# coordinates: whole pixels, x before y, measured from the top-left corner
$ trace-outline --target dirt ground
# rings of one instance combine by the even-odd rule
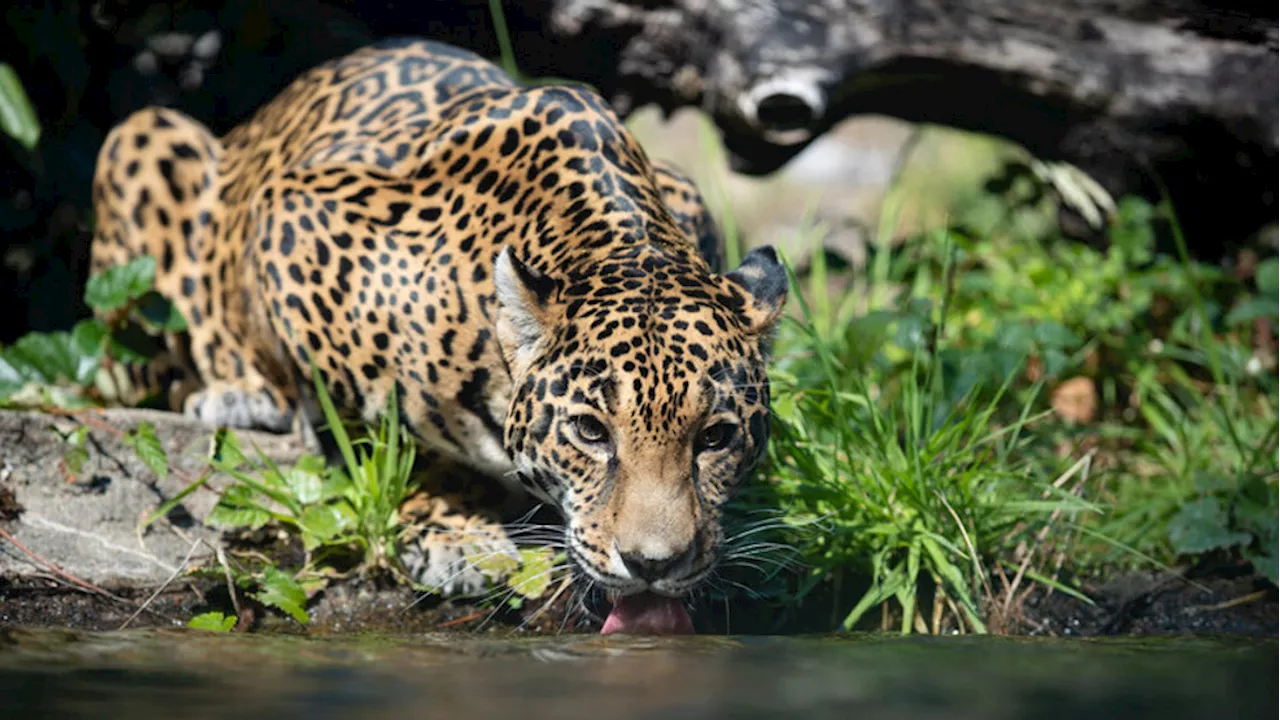
[[[1132,572],[1119,575],[1097,585],[1087,585],[1083,588],[1096,604],[1090,605],[1061,593],[1038,592],[1029,598],[1023,608],[1019,631],[1031,635],[1072,636],[1147,636],[1189,634],[1221,634],[1276,637],[1278,624],[1276,587],[1244,568],[1224,564],[1204,574],[1189,573],[1184,577],[1148,572]]]
[[[1221,566],[1202,576],[1170,576],[1147,572],[1127,572],[1082,589],[1095,601],[1092,605],[1058,592],[1038,591],[1030,595],[1004,630],[1007,634],[1070,637],[1194,635],[1220,634],[1274,638],[1278,625],[1277,589],[1264,579],[1230,566]],[[598,632],[601,620],[598,606],[590,612],[568,592],[547,607],[532,602],[517,611],[498,604],[463,600],[449,601],[417,595],[406,588],[383,588],[351,583],[329,588],[317,597],[311,608],[312,623],[306,630],[282,615],[241,598],[243,630],[327,634],[373,632],[410,635],[432,632],[556,634],[562,632]],[[0,578],[0,625],[104,631],[122,628],[173,627],[184,625],[187,619],[206,611],[235,612],[224,586],[209,580],[180,580],[152,598],[152,589],[117,590],[109,597],[69,585],[64,581],[51,577]],[[744,634],[814,632],[824,625],[826,612],[815,611],[808,617],[798,613],[782,627],[761,620],[771,615],[768,607],[736,609],[732,627],[721,603],[695,607],[695,621],[700,633],[721,634],[727,631]]]
[[[154,592],[140,589],[114,591],[110,597],[73,587],[54,579],[27,578],[16,579],[0,578],[0,625],[103,631],[133,628],[181,627],[189,618],[208,611],[236,612],[222,584],[204,580],[177,582],[154,597],[141,613],[136,612]],[[464,603],[442,602],[430,599],[418,603],[412,591],[341,587],[329,590],[310,608],[313,620],[307,631],[318,634],[374,631],[395,634],[416,634],[476,625],[490,612]],[[277,612],[269,611],[245,598],[240,598],[243,615],[252,619],[238,630],[282,632],[303,632],[303,628]],[[497,629],[513,622],[504,615],[490,627]]]

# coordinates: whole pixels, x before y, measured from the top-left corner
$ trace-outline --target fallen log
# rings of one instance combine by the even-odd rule
[[[530,72],[575,77],[596,84],[622,113],[651,102],[668,110],[687,105],[701,106],[716,120],[737,171],[755,175],[773,172],[838,121],[857,114],[880,114],[1005,136],[1044,159],[1067,161],[1083,169],[1114,194],[1136,192],[1155,198],[1166,188],[1190,235],[1201,234],[1200,244],[1244,237],[1276,218],[1278,113],[1277,8],[1263,3],[1180,0],[1066,0],[1051,3],[1016,0],[555,0],[535,14],[526,9],[511,13],[517,58]]]

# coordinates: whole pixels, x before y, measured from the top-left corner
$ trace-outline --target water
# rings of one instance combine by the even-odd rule
[[[901,638],[880,636],[628,639],[579,636],[506,640],[450,635],[406,637],[354,636],[321,638],[216,635],[191,631],[145,631],[103,634],[0,629],[0,717],[7,718],[307,718],[593,718],[855,718],[859,720],[998,720],[1008,718],[1275,718],[1277,714],[1277,644],[1273,641],[1183,639],[1177,640],[1106,641],[979,638]]]

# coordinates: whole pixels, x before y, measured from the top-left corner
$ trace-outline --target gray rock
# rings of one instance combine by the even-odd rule
[[[196,490],[172,513],[139,532],[140,523],[160,505],[180,492],[205,469],[215,428],[177,414],[134,409],[115,409],[93,413],[84,447],[88,454],[78,474],[70,475],[63,461],[70,446],[62,437],[82,423],[80,417],[55,416],[37,412],[0,411],[0,491],[11,491],[22,510],[16,519],[0,522],[1,526],[32,552],[82,580],[107,588],[155,586],[169,578],[190,554],[189,566],[212,555],[209,545],[198,542],[215,540],[217,532],[203,524],[227,478],[214,476],[207,489]],[[170,471],[161,481],[122,440],[122,435],[144,421],[152,423],[169,459]],[[246,451],[256,444],[268,457],[287,465],[305,450],[299,437],[237,430],[237,435]],[[0,577],[50,575],[50,571],[7,540],[0,538]]]

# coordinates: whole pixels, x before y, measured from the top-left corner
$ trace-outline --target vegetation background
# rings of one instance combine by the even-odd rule
[[[850,119],[770,179],[746,179],[729,173],[712,126],[694,110],[678,113],[669,123],[644,110],[627,122],[652,155],[675,159],[691,171],[712,203],[733,257],[762,241],[778,244],[795,274],[792,310],[777,343],[774,383],[775,434],[768,466],[734,507],[736,526],[722,575],[700,603],[734,605],[762,627],[827,629],[877,626],[911,632],[1030,632],[1044,623],[1033,610],[1055,596],[1097,603],[1107,582],[1139,570],[1192,587],[1226,577],[1240,600],[1274,600],[1277,575],[1277,265],[1274,227],[1229,257],[1215,253],[1213,240],[1183,238],[1174,207],[1155,199],[1111,198],[1073,169],[1045,164],[1001,140],[879,118]],[[106,403],[110,363],[147,354],[136,332],[182,327],[148,287],[155,267],[137,266],[86,285],[90,177],[99,143],[114,122],[143,104],[173,104],[224,132],[305,68],[369,42],[369,33],[323,3],[168,3],[132,8],[128,17],[102,17],[103,2],[11,3],[0,23],[0,234],[0,300],[10,309],[0,327],[0,405],[70,406]],[[305,559],[291,568],[255,567],[241,578],[267,602],[305,621],[306,591],[334,575],[314,571],[326,562],[386,569],[396,567],[395,504],[407,491],[412,452],[399,445],[400,430],[386,426],[348,445],[344,469],[306,462],[296,472],[252,463],[232,444],[220,467],[240,480],[218,519],[229,527],[283,524],[306,546]],[[525,554],[504,602],[540,597],[559,557]],[[518,74],[499,32],[490,54]],[[91,307],[121,310],[112,324],[88,320]]]

